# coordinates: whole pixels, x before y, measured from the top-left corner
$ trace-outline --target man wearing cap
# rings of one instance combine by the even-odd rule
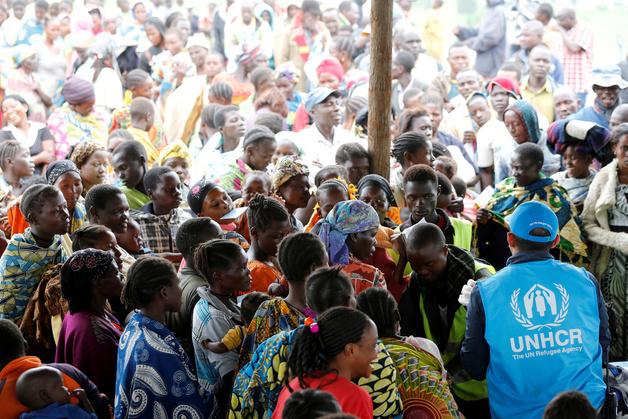
[[[297,145],[303,150],[304,159],[307,163],[312,177],[324,166],[335,164],[335,152],[340,145],[350,142],[361,142],[346,129],[339,126],[341,119],[340,105],[341,101],[339,92],[326,87],[318,87],[309,93],[305,101],[305,108],[314,123],[308,128],[301,130],[296,138]],[[361,145],[366,146],[363,140]]]
[[[622,79],[620,68],[615,64],[593,69],[593,74],[592,89],[596,95],[593,105],[584,108],[575,114],[571,116],[571,119],[583,120],[593,122],[603,126],[608,129],[611,115],[616,107],[620,105],[619,95],[620,91],[628,86],[628,82]]]
[[[497,418],[542,417],[545,406],[556,395],[567,390],[582,391],[596,409],[604,403],[605,385],[602,375],[602,357],[610,343],[607,312],[596,279],[585,269],[554,260],[548,251],[558,244],[558,219],[552,210],[543,203],[531,201],[519,206],[509,218],[508,244],[513,256],[509,258],[507,266],[493,276],[473,286],[471,282],[463,289],[460,300],[462,304],[468,304],[466,332],[461,351],[462,364],[474,379],[487,379],[489,400],[492,416]]]

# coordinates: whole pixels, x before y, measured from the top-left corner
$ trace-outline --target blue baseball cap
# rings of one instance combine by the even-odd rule
[[[519,205],[515,211],[510,215],[506,217],[511,233],[520,238],[526,240],[539,243],[549,243],[553,241],[558,234],[559,228],[558,218],[551,208],[540,202],[534,201],[530,201]],[[530,231],[541,228],[547,231],[550,235],[544,236],[532,235]]]
[[[305,103],[305,108],[307,112],[311,112],[312,108],[317,105],[325,101],[329,96],[333,95],[340,98],[340,92],[336,90],[331,89],[327,87],[318,87],[310,92],[306,98]]]

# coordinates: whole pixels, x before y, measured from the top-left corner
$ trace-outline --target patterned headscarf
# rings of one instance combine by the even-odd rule
[[[77,167],[72,161],[68,160],[57,160],[48,165],[45,175],[47,180],[50,185],[54,185],[59,178],[64,174],[68,172],[73,172],[80,176],[80,173]]]
[[[72,76],[65,80],[61,93],[62,95],[69,104],[76,105],[88,102],[95,100],[95,91],[92,83],[77,77]]]
[[[187,199],[190,209],[197,215],[201,213],[204,200],[208,193],[214,189],[219,186],[215,183],[202,179],[192,186],[188,194]]]
[[[306,164],[295,156],[285,156],[279,160],[272,178],[272,192],[276,193],[282,185],[289,181],[292,177],[300,175],[309,175],[309,170]]]
[[[187,146],[181,140],[177,140],[170,143],[165,147],[161,151],[159,155],[158,162],[159,166],[163,166],[168,159],[175,158],[181,158],[189,162],[192,160],[191,155]]]
[[[547,143],[551,151],[562,155],[567,147],[574,146],[576,151],[593,156],[603,164],[609,163],[613,157],[610,145],[611,137],[611,132],[602,126],[589,121],[567,120],[559,120],[550,125],[547,131]]]
[[[89,248],[74,252],[72,255],[64,264],[61,271],[62,285],[66,276],[75,277],[80,276],[87,278],[93,281],[103,276],[112,265],[113,267],[114,256],[112,252]]]
[[[380,224],[379,217],[375,210],[368,204],[361,201],[353,200],[339,202],[332,210],[323,221],[320,222],[319,237],[326,247],[329,257],[330,265],[334,265],[338,264],[345,265],[349,264],[349,250],[346,244],[346,239],[349,234],[358,233],[378,228]]]
[[[514,112],[519,116],[526,126],[530,141],[536,144],[538,144],[540,137],[540,132],[537,113],[533,106],[528,102],[524,100],[517,100],[506,109],[505,112],[509,111],[509,110]]]
[[[281,78],[285,78],[290,81],[294,84],[298,84],[300,79],[300,72],[292,62],[288,61],[278,66],[275,72],[275,79],[278,80]]]

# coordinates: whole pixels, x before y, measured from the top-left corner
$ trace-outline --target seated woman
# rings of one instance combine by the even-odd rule
[[[560,234],[560,242],[551,252],[562,261],[582,266],[588,262],[587,248],[581,237],[581,233],[575,208],[569,199],[567,192],[552,179],[546,177],[540,172],[543,165],[543,151],[538,145],[531,143],[526,143],[517,147],[512,157],[511,166],[513,176],[507,178],[496,186],[496,190],[486,206],[478,211],[474,242],[476,242],[478,250],[477,255],[481,258],[486,260],[498,270],[504,267],[507,259],[511,256],[510,251],[506,243],[507,223],[505,217],[512,213],[521,204],[528,201],[538,201],[544,203],[554,210],[559,220]]]
[[[245,134],[243,142],[243,154],[232,163],[228,165],[225,171],[216,176],[216,180],[226,191],[238,191],[242,190],[244,176],[248,173],[253,170],[265,171],[270,163],[276,148],[276,142],[275,137],[272,131],[266,127],[262,126],[254,126]]]
[[[357,184],[357,197],[358,199],[371,205],[376,211],[380,219],[380,225],[390,229],[395,229],[401,223],[400,214],[400,210],[394,198],[394,194],[388,181],[382,176],[375,174],[368,174],[361,179]]]
[[[319,267],[328,265],[328,258],[324,247],[320,240],[314,235],[309,233],[298,233],[286,236],[279,245],[278,259],[281,270],[288,285],[288,293],[286,297],[276,297],[262,304],[248,328],[242,346],[240,357],[240,366],[246,365],[257,346],[270,337],[282,331],[295,329],[304,319],[312,314],[305,300],[305,282],[310,273]]]
[[[317,388],[331,393],[339,403],[343,411],[362,419],[373,419],[373,402],[367,391],[351,381],[363,377],[368,378],[371,374],[371,362],[377,358],[377,329],[374,323],[364,314],[354,309],[343,307],[335,307],[321,314],[316,322],[312,321],[298,332],[288,363],[289,369],[295,376],[281,392],[276,405],[274,417],[281,417],[284,405],[292,392],[307,388]]]
[[[395,206],[396,202],[394,198],[393,192],[387,180],[381,176],[376,174],[369,174],[362,178],[357,186],[357,195],[359,200],[368,204],[377,212],[380,222],[376,236],[376,246],[374,254],[369,258],[365,259],[364,262],[381,270],[384,275],[386,282],[386,286],[396,299],[398,301],[406,286],[406,281],[402,284],[394,280],[394,274],[396,263],[391,257],[388,252],[392,252],[393,246],[392,238],[394,234],[394,230],[397,226],[397,222],[401,222],[399,208]]]
[[[343,265],[343,270],[352,280],[356,295],[369,287],[381,287],[386,288],[386,282],[381,271],[373,266],[363,262],[374,254],[375,248],[375,238],[379,225],[379,217],[371,206],[361,201],[343,201],[336,204],[330,213],[318,225],[318,235],[326,247],[330,265]]]
[[[187,201],[192,212],[198,217],[209,217],[218,223],[223,231],[226,239],[231,240],[243,247],[244,250],[248,250],[249,244],[239,233],[235,232],[236,226],[235,219],[224,219],[223,217],[234,209],[234,205],[232,199],[223,188],[216,184],[203,179],[192,186],[187,197]]]
[[[8,140],[0,143],[0,167],[1,171],[0,178],[0,209],[3,214],[11,201],[23,193],[23,187],[22,183],[23,179],[32,176],[34,172],[34,165],[28,149],[20,144],[20,142],[13,140]]]
[[[140,224],[141,235],[147,247],[156,253],[179,253],[175,242],[176,234],[179,224],[193,217],[190,213],[178,207],[182,204],[181,185],[178,175],[170,168],[157,166],[147,171],[143,179],[144,189],[152,201],[132,213],[132,217]]]
[[[78,144],[74,149],[70,158],[76,165],[80,172],[80,176],[83,184],[83,197],[94,186],[99,184],[108,183],[108,174],[110,166],[109,159],[109,154],[104,146],[98,143],[91,141],[86,141]]]
[[[115,234],[122,234],[127,231],[129,220],[129,207],[125,196],[121,190],[113,185],[103,184],[94,187],[89,191],[85,199],[85,208],[90,224],[95,224],[102,225],[108,228]],[[131,265],[135,262],[135,258],[120,246],[116,244],[116,249],[120,252],[120,256],[123,265],[121,270],[122,274],[126,274]]]
[[[53,186],[40,184],[29,187],[22,196],[21,203],[21,209],[30,225],[23,234],[15,234],[10,240],[6,249],[0,258],[0,271],[2,275],[0,282],[0,319],[9,319],[19,324],[24,310],[43,273],[52,265],[64,262],[68,255],[63,251],[61,236],[68,231],[70,220],[65,200],[61,192]]]
[[[296,329],[278,333],[260,344],[253,355],[251,361],[238,372],[234,383],[230,414],[237,418],[253,417],[255,411],[260,417],[271,417],[283,386],[287,383],[289,376],[287,365],[297,334],[305,326],[301,325]],[[308,278],[305,292],[308,305],[315,313],[322,313],[334,307],[355,307],[354,291],[350,279],[337,267],[316,269]],[[368,392],[373,402],[376,417],[391,417],[399,414],[402,408],[397,388],[396,372],[390,355],[380,343],[378,357],[372,364],[373,375],[369,378],[361,378],[357,383]]]
[[[257,195],[250,201],[247,213],[250,223],[251,245],[247,255],[249,260],[248,265],[252,279],[251,291],[268,292],[269,286],[274,283],[278,283],[282,276],[277,258],[278,246],[282,239],[292,231],[287,210],[279,202],[272,198],[267,198],[262,195]]]
[[[615,159],[596,174],[585,201],[582,216],[586,234],[591,243],[591,270],[599,281],[606,301],[611,303],[616,321],[610,355],[610,359],[626,359],[628,355],[628,345],[626,327],[626,312],[628,305],[628,296],[624,285],[628,270],[628,123],[622,123],[613,130],[612,143]]]
[[[193,372],[193,365],[173,333],[165,326],[165,316],[167,312],[177,312],[181,304],[181,291],[176,271],[171,263],[161,258],[147,256],[138,260],[129,271],[123,291],[122,298],[134,311],[121,336],[117,359],[114,413],[114,417],[127,417],[132,411],[135,416],[152,417],[160,415],[167,417],[175,417],[179,414],[188,414],[192,417],[203,417],[213,410],[213,399],[211,394],[202,390]],[[143,397],[139,400],[133,396],[139,394]]]
[[[78,143],[90,140],[106,146],[107,140],[107,130],[105,120],[102,114],[94,110],[95,98],[94,88],[92,83],[77,77],[69,77],[64,83],[61,93],[67,102],[49,116],[47,124],[55,140],[55,158],[60,159],[67,158],[72,148]]]
[[[547,141],[551,150],[561,155],[565,170],[550,176],[562,186],[567,191],[579,215],[582,211],[589,188],[594,179],[595,173],[591,168],[594,158],[603,166],[607,165],[612,160],[611,133],[603,127],[586,121],[568,120],[561,120],[554,123],[548,128]]]
[[[29,106],[25,99],[18,95],[8,95],[3,98],[1,106],[3,117],[7,122],[6,126],[0,131],[0,141],[13,140],[19,141],[24,147],[28,148],[34,164],[35,164],[35,173],[41,174],[46,165],[53,161],[54,157],[54,138],[45,124],[28,120]]]
[[[199,383],[203,389],[214,394],[217,400],[220,417],[226,417],[234,371],[237,367],[238,353],[234,350],[219,354],[206,350],[202,343],[206,340],[217,343],[233,327],[241,324],[240,310],[235,299],[236,293],[248,291],[251,285],[251,279],[247,266],[248,260],[242,248],[231,241],[223,239],[214,239],[200,245],[194,253],[194,266],[197,272],[207,279],[208,285],[197,289],[200,298],[193,310],[192,325],[192,337]]]
[[[143,178],[147,170],[147,158],[145,149],[138,141],[131,140],[122,142],[114,151],[111,157],[111,164],[114,171],[122,185],[120,189],[124,194],[130,208],[136,210],[149,203],[151,198],[146,194],[143,183]]]
[[[424,417],[455,418],[462,418],[448,384],[446,372],[437,346],[431,340],[420,338],[399,336],[399,314],[395,300],[390,293],[382,289],[373,288],[365,291],[357,297],[357,308],[371,318],[377,326],[378,336],[393,359],[398,376],[397,381],[404,408],[404,417]],[[433,388],[438,388],[439,392],[434,392]]]
[[[56,351],[55,362],[71,364],[86,374],[111,401],[114,396],[116,374],[115,367],[119,341],[122,330],[121,322],[107,309],[107,300],[119,299],[123,284],[120,272],[112,252],[93,249],[84,249],[76,252],[66,261],[61,269],[61,291],[69,306],[69,314],[64,316]]]
[[[295,156],[285,156],[278,161],[272,180],[272,193],[283,199],[285,207],[290,215],[290,220],[294,231],[299,232],[304,230],[303,223],[295,217],[295,211],[300,208],[305,208],[308,204],[310,197],[310,186],[308,178],[309,171],[306,165]]]

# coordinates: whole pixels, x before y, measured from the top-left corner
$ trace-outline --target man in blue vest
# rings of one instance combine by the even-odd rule
[[[586,270],[554,260],[548,251],[559,242],[557,218],[553,211],[543,203],[532,201],[520,205],[508,220],[510,228],[507,241],[513,256],[508,259],[507,266],[490,278],[477,283],[471,292],[467,315],[467,329],[461,351],[462,365],[474,379],[487,379],[490,409],[493,418],[540,418],[547,403],[556,395],[566,390],[577,390],[584,393],[596,409],[604,403],[605,389],[602,370],[602,355],[610,343],[607,312],[596,279]]]

